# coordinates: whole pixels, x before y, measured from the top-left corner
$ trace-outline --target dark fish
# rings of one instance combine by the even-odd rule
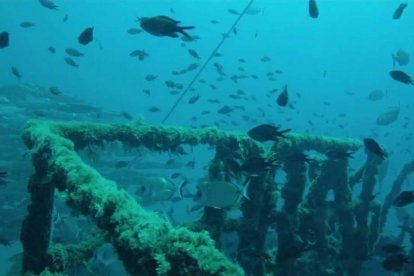
[[[76,68],[80,66],[71,58],[67,57],[64,59],[65,61],[69,66],[76,67]]]
[[[196,162],[197,161],[193,160],[188,162],[184,165],[189,168],[194,168],[196,163]]]
[[[127,30],[128,34],[133,35],[134,35],[138,34],[142,32],[142,30],[138,28],[131,28]]]
[[[62,20],[63,22],[67,22],[68,20],[68,15],[65,15]]]
[[[3,48],[5,48],[9,46],[9,33],[7,32],[4,32],[0,33],[0,49]]]
[[[407,3],[401,3],[396,10],[395,10],[393,14],[393,18],[394,20],[398,20],[401,16],[403,13],[403,12],[407,6]]]
[[[397,253],[387,257],[382,263],[381,261],[381,265],[385,270],[395,272],[401,272],[403,268],[406,263],[410,263],[410,259],[409,256],[408,256],[403,253]]]
[[[144,50],[135,50],[133,51],[129,54],[129,55],[133,57],[138,57],[138,59],[142,61],[145,57],[149,56],[147,52]]]
[[[31,22],[25,21],[26,22],[21,22],[19,25],[20,27],[25,28],[29,28],[35,26],[35,24]]]
[[[158,78],[158,76],[156,75],[148,74],[147,76],[146,74],[145,80],[148,81],[152,81]]]
[[[147,17],[139,18],[138,20],[142,29],[151,34],[155,36],[167,36],[175,38],[179,36],[175,33],[182,33],[186,38],[191,39],[191,36],[183,30],[194,29],[194,26],[190,26],[182,27],[177,25],[181,22],[166,16],[156,16],[154,17]]]
[[[4,171],[0,171],[0,186],[4,186],[7,185],[7,181],[4,179],[7,177],[8,173]]]
[[[197,102],[199,100],[200,96],[201,95],[196,95],[192,97],[191,97],[188,102],[189,104],[193,104]]]
[[[287,105],[288,103],[288,98],[289,100],[287,86],[286,84],[283,90],[277,98],[276,102],[278,105],[283,107]]]
[[[158,112],[161,110],[157,107],[152,107],[148,109],[148,111],[153,112]]]
[[[383,160],[387,158],[387,154],[386,153],[374,139],[370,138],[366,138],[363,140],[366,152],[369,152],[374,154],[379,157]]]
[[[81,33],[78,37],[78,42],[83,45],[87,45],[89,43],[93,40],[93,27],[89,27],[87,28],[81,32]]]
[[[53,54],[57,51],[56,50],[53,46],[49,46],[51,47],[48,47],[48,51]]]
[[[228,11],[230,14],[239,15],[241,14],[237,11],[233,9],[228,9]]]
[[[22,77],[20,72],[17,67],[13,66],[12,65],[11,70],[12,74],[19,79]]]
[[[383,245],[382,244],[381,248],[384,252],[392,254],[402,252],[404,251],[404,246],[402,246],[397,244],[389,243],[388,243]]]
[[[39,0],[40,3],[43,7],[54,10],[58,8],[58,6],[51,1],[49,0]]]
[[[84,56],[84,54],[77,50],[73,48],[66,48],[65,51],[69,56],[75,57],[79,57]]]
[[[394,199],[392,205],[398,207],[403,207],[409,205],[409,204],[414,203],[414,191],[403,191]]]
[[[53,86],[49,88],[49,92],[53,95],[58,95],[62,94],[62,93],[58,87],[54,86]]]
[[[133,116],[129,113],[124,111],[125,112],[121,112],[121,116],[128,120],[133,120]]]
[[[260,125],[255,127],[251,129],[247,133],[249,137],[253,139],[261,142],[272,141],[277,141],[280,137],[284,138],[288,138],[283,134],[290,131],[291,131],[291,129],[287,129],[282,131],[279,131],[279,127],[273,126],[275,125],[266,124],[262,124]]]
[[[396,70],[394,70],[389,72],[390,76],[395,80],[406,84],[410,84],[414,85],[414,81],[413,80],[409,75],[402,71]]]
[[[180,175],[181,177],[181,173],[177,172],[173,173],[170,177],[171,179],[175,179],[179,177]]]
[[[318,18],[319,14],[318,8],[317,5],[316,0],[309,0],[309,7],[308,5],[309,16],[313,18]]]
[[[200,57],[196,51],[192,49],[188,49],[189,54],[196,59],[200,59]]]
[[[256,174],[265,171],[269,170],[278,165],[279,165],[279,161],[274,157],[267,159],[268,158],[258,157],[251,157],[241,164],[237,170],[245,172],[249,174]],[[236,164],[232,164],[233,167]],[[235,167],[231,169],[236,169]]]
[[[218,113],[221,114],[228,114],[234,110],[234,109],[226,105],[224,106],[218,110]]]
[[[335,150],[330,150],[324,154],[328,157],[334,160],[345,160],[349,158],[352,159],[354,158],[353,154],[355,153],[354,151],[350,151],[339,149],[333,149]]]

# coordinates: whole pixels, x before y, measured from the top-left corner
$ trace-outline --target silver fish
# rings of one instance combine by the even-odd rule
[[[376,124],[379,125],[388,125],[394,122],[398,119],[400,111],[400,106],[396,106],[392,107],[387,111],[381,114],[377,117]]]
[[[192,199],[197,202],[202,206],[208,206],[218,208],[224,208],[234,206],[239,202],[242,197],[249,199],[247,192],[249,186],[248,182],[244,187],[238,184],[232,182],[224,181],[205,181],[198,185],[197,192]]]
[[[84,53],[82,53],[79,51],[73,48],[66,48],[65,51],[69,56],[75,57],[79,57],[84,56]]]
[[[394,54],[393,52],[392,57],[393,61],[393,65],[394,67],[397,63],[400,66],[405,66],[409,63],[410,59],[410,54],[407,52],[401,49],[400,49]]]
[[[377,89],[372,91],[371,91],[368,96],[368,100],[374,101],[378,101],[383,99],[385,94],[382,90]]]
[[[141,200],[141,203],[152,203],[171,200],[178,190],[178,188],[176,184],[168,179],[162,176],[146,176],[141,179],[137,187],[136,194]]]

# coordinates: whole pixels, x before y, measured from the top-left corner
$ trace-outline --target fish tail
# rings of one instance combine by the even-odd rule
[[[184,30],[193,29],[196,27],[192,26],[187,26],[185,27],[180,27],[180,30]]]
[[[177,31],[182,34],[189,39],[193,39],[192,38],[189,34],[184,31],[184,29],[188,29],[191,27],[181,27],[180,30]]]
[[[241,192],[241,196],[249,200],[250,200],[249,193],[248,195],[248,191],[250,184],[250,177],[248,181],[247,181],[246,185],[244,185]]]
[[[280,131],[280,134],[279,132],[280,137],[287,138],[289,138],[283,134],[291,131],[291,129],[285,129],[287,130]]]
[[[189,183],[187,182],[189,181],[185,180],[180,184],[179,189],[179,193],[182,200],[184,197],[184,190],[185,186]]]

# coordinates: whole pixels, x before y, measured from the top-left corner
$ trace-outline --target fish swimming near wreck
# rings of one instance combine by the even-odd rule
[[[137,19],[140,23],[141,28],[150,34],[161,37],[164,36],[174,37],[174,38],[178,37],[177,33],[180,33],[189,39],[192,37],[183,30],[195,29],[195,26],[189,26],[183,27],[178,25],[180,22],[169,17],[161,15],[162,16],[148,17],[144,17]]]
[[[179,189],[176,184],[167,178],[160,176],[148,176],[143,178],[138,185],[136,192],[136,195],[141,199],[142,203],[152,203],[164,201],[173,200],[174,196]]]
[[[286,106],[288,103],[289,98],[288,94],[287,85],[285,85],[283,90],[277,98],[276,101],[277,104],[282,107]]]
[[[414,85],[414,80],[406,73],[402,71],[398,70],[392,70],[394,71],[390,71],[389,73],[392,78],[397,81],[405,84],[409,84]]]
[[[255,127],[249,130],[247,134],[251,138],[257,141],[263,142],[270,141],[276,141],[280,138],[287,138],[284,134],[292,130],[288,129],[280,131],[279,129],[280,128],[270,124],[262,124],[260,125]]]
[[[377,125],[388,125],[394,122],[398,119],[400,111],[400,106],[393,106],[395,107],[391,107],[388,111],[382,113],[377,117],[376,122]]]
[[[408,205],[412,203],[414,203],[414,191],[403,191],[393,200],[392,205],[398,207],[403,207]]]
[[[249,182],[244,186],[231,182],[227,181],[220,181],[217,180],[213,181],[205,181],[197,186],[197,193],[193,196],[193,200],[197,202],[201,207],[206,206],[217,208],[224,208],[234,206],[239,202],[241,198],[249,199],[247,191],[249,187]]]
[[[378,142],[371,138],[366,138],[363,140],[366,152],[368,152],[372,153],[377,156],[383,160],[387,158],[387,154],[381,147],[378,143]]]

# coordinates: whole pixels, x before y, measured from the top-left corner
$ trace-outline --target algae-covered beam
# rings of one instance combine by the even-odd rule
[[[25,126],[22,137],[26,145],[36,154],[39,145],[49,144],[50,153],[47,159],[34,160],[37,168],[46,169],[37,173],[46,174],[55,187],[61,191],[66,192],[68,205],[74,210],[84,215],[91,217],[95,224],[109,236],[110,241],[116,250],[126,269],[132,275],[201,275],[243,275],[242,269],[237,265],[231,262],[215,248],[214,243],[206,232],[194,233],[185,228],[175,228],[167,221],[150,212],[145,210],[127,193],[118,189],[115,183],[104,178],[95,170],[84,163],[76,153],[72,142],[61,136],[62,128],[56,133],[57,127],[44,122],[31,121]],[[32,215],[36,213],[30,212],[27,219],[33,221]],[[32,238],[36,240],[36,233],[31,233]],[[25,255],[34,253],[25,251]],[[28,242],[22,239],[23,244]],[[32,247],[26,250],[34,250]]]
[[[408,176],[409,175],[414,172],[414,160],[405,165],[397,177],[394,181],[392,185],[391,191],[389,193],[385,198],[381,213],[380,224],[380,230],[382,230],[385,226],[389,210],[392,205],[392,203],[396,197],[397,197],[401,190],[402,186],[404,182]]]

